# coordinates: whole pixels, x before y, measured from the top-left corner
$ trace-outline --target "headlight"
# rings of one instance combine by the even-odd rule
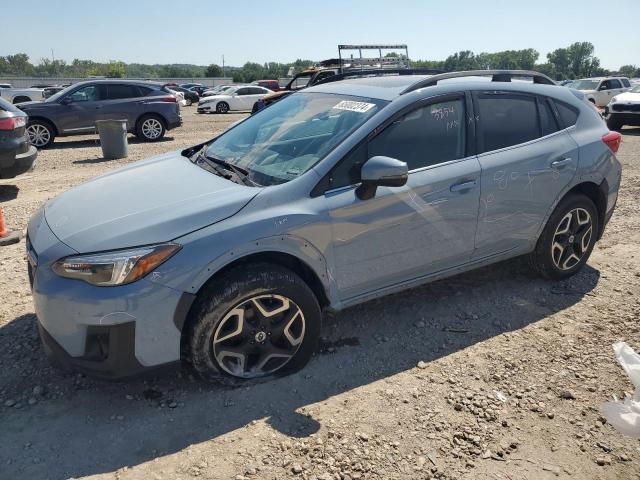
[[[611,103],[615,103],[617,101],[617,97],[613,97],[610,102]]]
[[[67,257],[57,261],[52,268],[55,273],[65,278],[78,279],[97,286],[110,286],[127,284],[138,280],[167,260],[182,247],[177,244],[169,243],[152,246],[93,254]]]

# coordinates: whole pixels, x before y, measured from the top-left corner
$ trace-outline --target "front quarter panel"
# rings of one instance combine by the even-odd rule
[[[194,294],[218,271],[233,262],[248,255],[265,252],[283,253],[296,257],[312,269],[323,284],[330,299],[336,298],[326,260],[331,248],[331,228],[326,213],[326,200],[323,196],[312,198],[301,193],[309,188],[308,183],[302,178],[288,184],[267,188],[256,197],[242,210],[233,217],[177,239],[184,248],[149,276],[151,281],[161,283],[174,289]],[[317,182],[316,173],[311,171],[302,177],[312,177],[311,183]]]

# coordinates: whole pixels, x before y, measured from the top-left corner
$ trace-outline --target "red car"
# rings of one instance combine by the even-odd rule
[[[282,89],[279,84],[280,83],[276,80],[257,80],[252,83],[252,85],[257,85],[262,87],[267,88],[275,92],[280,90]]]

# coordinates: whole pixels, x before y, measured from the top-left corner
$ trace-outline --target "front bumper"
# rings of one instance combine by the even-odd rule
[[[200,113],[210,112],[212,109],[212,105],[209,103],[205,103],[207,104],[199,104],[197,107],[197,112]]]
[[[84,282],[60,277],[53,272],[51,265],[60,258],[77,253],[56,238],[40,210],[29,223],[27,242],[27,256],[29,260],[29,272],[35,308],[45,352],[58,364],[104,378],[123,378],[180,361],[181,329],[194,296],[164,286],[144,278],[131,284],[113,287],[97,287]]]
[[[603,115],[606,120],[611,120],[618,121],[624,125],[636,126],[640,126],[640,111],[636,112],[629,112],[621,111],[623,112],[614,111],[608,106],[606,106]]]

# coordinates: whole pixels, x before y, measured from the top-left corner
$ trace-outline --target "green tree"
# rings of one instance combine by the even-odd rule
[[[121,61],[110,61],[107,68],[106,76],[109,78],[122,78],[125,76],[126,68],[125,63]]]
[[[619,68],[620,75],[621,74],[628,77],[633,78],[640,76],[640,68],[639,68],[635,65],[624,65]]]
[[[223,71],[221,67],[219,65],[215,64],[210,64],[207,68],[205,72],[205,76],[208,77],[222,77],[223,75]]]

